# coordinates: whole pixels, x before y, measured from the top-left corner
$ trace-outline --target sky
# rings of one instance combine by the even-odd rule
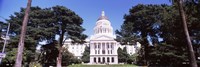
[[[120,29],[121,25],[122,25],[124,20],[123,17],[126,14],[128,14],[130,8],[137,5],[138,4],[170,4],[169,0],[32,0],[32,6],[38,6],[42,8],[46,8],[58,5],[64,6],[70,9],[80,16],[84,21],[82,26],[87,30],[83,32],[89,36],[93,34],[93,29],[97,20],[101,14],[101,11],[105,11],[105,15],[109,18],[110,21],[112,26],[113,26],[114,31],[118,29]],[[2,21],[6,22],[5,19],[10,19],[9,18],[9,16],[14,15],[14,12],[19,12],[21,7],[26,7],[27,3],[28,0],[0,0],[0,21]],[[2,19],[3,17],[4,19]]]

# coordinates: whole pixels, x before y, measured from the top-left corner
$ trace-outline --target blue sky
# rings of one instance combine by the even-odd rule
[[[83,32],[89,36],[93,34],[93,27],[94,27],[97,20],[100,15],[102,10],[104,10],[106,15],[109,19],[110,20],[114,30],[119,29],[123,22],[123,18],[124,14],[127,14],[130,8],[138,4],[170,4],[169,0],[32,0],[32,6],[38,6],[42,8],[55,6],[56,5],[61,5],[66,7],[70,9],[76,13],[81,17],[83,18],[84,22],[82,26],[87,30]],[[27,3],[27,0],[0,0],[0,17],[2,17],[6,19],[9,19],[9,16],[14,14],[14,12],[19,12],[21,7],[26,7]],[[0,21],[5,21],[4,19],[0,18]]]

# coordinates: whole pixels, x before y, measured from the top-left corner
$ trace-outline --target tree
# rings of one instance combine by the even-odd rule
[[[169,44],[163,43],[162,44],[156,45],[151,47],[151,51],[150,56],[151,57],[150,60],[150,66],[171,66],[169,67],[174,66],[184,66],[182,65],[182,61],[184,61],[187,56],[183,54],[184,55],[178,55],[179,51],[177,51],[175,46]]]
[[[120,48],[119,47],[117,51],[118,53],[118,62],[120,62],[120,63],[125,61],[123,55],[123,50]]]
[[[61,67],[62,55],[63,50],[62,50],[63,48],[62,47],[65,41],[65,40],[69,38],[73,40],[73,42],[83,43],[85,38],[88,37],[84,34],[81,33],[85,30],[81,27],[81,25],[83,20],[76,14],[72,11],[71,10],[66,8],[62,6],[57,6],[53,7],[53,10],[55,14],[55,18],[56,22],[55,23],[55,27],[57,28],[56,32],[58,32],[55,34],[59,36],[58,45],[59,53],[57,59],[57,67]]]
[[[53,42],[49,44],[43,45],[40,51],[40,53],[36,61],[37,61],[42,64],[46,67],[47,66],[51,66],[56,64],[57,59],[59,51],[58,50],[58,46],[57,48],[58,44],[57,46],[58,43],[55,39]],[[62,55],[63,59],[62,60],[62,64],[66,65],[65,66],[69,65],[73,63],[81,63],[81,60],[80,60],[73,55],[73,54],[69,52],[67,48],[63,48],[63,52]]]
[[[165,60],[172,59],[172,58],[177,60],[171,61],[175,63],[180,63],[185,62],[189,59],[188,58],[184,58],[188,55],[187,50],[187,43],[186,36],[183,34],[181,34],[185,32],[184,31],[181,21],[179,10],[176,9],[176,6],[158,5],[144,5],[140,4],[136,6],[135,6],[129,10],[130,13],[125,15],[124,18],[125,20],[122,26],[121,25],[121,30],[116,32],[118,37],[123,38],[122,41],[122,42],[130,42],[130,39],[126,37],[131,37],[136,36],[136,39],[141,39],[139,40],[142,44],[142,48],[140,52],[139,53],[139,62],[145,60],[147,60],[148,64],[146,65],[151,65],[151,63],[156,63],[157,61],[155,62],[151,60],[159,60],[159,58],[164,58]],[[197,17],[193,17],[192,15],[188,14],[189,18],[186,19],[190,20],[189,25],[188,24],[189,31],[192,35],[193,41],[193,43],[198,44],[199,44],[199,40],[197,37],[200,35],[196,32],[199,31],[197,27],[200,27],[196,20]],[[170,55],[161,54],[163,55],[161,56],[158,54],[154,54],[158,52],[161,52],[170,53]],[[162,49],[170,49],[173,51],[162,51]],[[160,63],[158,64],[166,66],[164,65],[166,64],[161,64],[165,62],[159,61]],[[176,66],[180,64],[171,64],[172,66]],[[190,12],[194,13],[194,15],[198,14],[191,11]],[[162,44],[166,44],[168,46],[166,46]],[[145,43],[147,44],[145,48]],[[158,46],[158,45],[162,45],[163,46]],[[166,56],[170,56],[171,57],[166,57]],[[131,39],[134,40],[134,39],[135,38]],[[145,58],[147,59],[142,59]]]
[[[46,41],[48,42],[46,43],[50,43],[54,40],[55,36],[54,34],[55,32],[55,28],[52,26],[54,21],[52,18],[54,14],[53,13],[49,8],[42,9],[39,7],[30,7],[31,11],[29,15],[29,22],[27,24],[27,29],[25,39],[25,46],[24,46],[26,50],[25,51],[24,49],[25,53],[30,55],[22,56],[27,58],[27,60],[23,59],[23,64],[25,63],[29,64],[29,63],[34,61],[35,56],[36,46],[39,45],[39,42]],[[7,21],[11,24],[10,33],[9,32],[11,39],[9,45],[6,46],[7,50],[5,51],[12,51],[12,48],[16,48],[18,46],[14,45],[19,41],[20,33],[19,33],[21,29],[20,28],[22,24],[22,19],[25,13],[25,9],[23,8],[22,7],[20,12],[15,12],[14,15],[11,15],[9,20]],[[28,53],[25,52],[30,52]]]
[[[58,55],[58,51],[59,52],[56,43],[57,45],[57,41],[56,40],[51,43],[44,45],[42,45],[39,56],[38,57],[36,61],[40,62],[39,63],[43,64],[43,66],[48,66],[52,64],[56,63],[56,59]]]
[[[184,32],[185,35],[187,40],[187,46],[189,50],[187,51],[189,51],[189,55],[190,65],[192,67],[197,67],[197,63],[195,57],[193,48],[192,44],[188,30],[186,18],[185,12],[183,6],[183,0],[172,0],[177,3],[179,11],[180,16],[182,20]]]
[[[54,42],[55,41],[55,37],[60,33],[61,36],[60,30],[61,32],[61,25],[63,25],[62,30],[62,31],[66,33],[62,33],[63,37],[58,40],[57,39],[58,45],[57,43],[56,50],[59,45],[58,44],[60,44],[59,41],[60,39],[64,40],[62,41],[64,44],[65,39],[70,38],[74,40],[74,42],[79,42],[80,44],[85,37],[86,39],[86,35],[82,34],[81,32],[85,31],[84,30],[80,25],[82,24],[82,19],[80,20],[76,20],[81,18],[73,12],[70,12],[70,10],[67,11],[64,9],[63,13],[62,11],[63,10],[59,9],[57,10],[62,12],[59,13],[62,13],[63,16],[58,17],[58,16],[53,9],[55,8],[46,8],[42,9],[39,7],[30,7],[31,11],[29,17],[29,21],[27,25],[27,30],[25,38],[25,47],[27,50],[33,52],[30,54],[35,53],[36,46],[39,45],[39,42],[43,42],[44,41],[48,44],[50,44]],[[11,23],[11,29],[10,33],[12,38],[11,37],[11,41],[7,47],[7,48],[16,48],[17,46],[13,44],[17,44],[20,32],[20,30],[22,19],[25,13],[24,14],[25,10],[23,7],[20,12],[15,12],[14,15],[11,15],[9,20],[7,21]],[[28,62],[29,65],[29,62],[33,62],[35,60],[33,59],[35,55],[33,54],[34,55],[30,55],[26,56],[29,57],[31,56],[33,58],[27,58],[30,59]],[[57,20],[61,17],[62,17],[61,19],[63,23],[63,24]],[[23,62],[27,62],[25,59]],[[75,36],[79,36],[80,37],[75,37]],[[77,22],[77,24],[74,23]],[[11,49],[9,49],[10,52]],[[57,7],[59,8],[58,5]],[[64,8],[66,7],[62,7]],[[70,18],[72,19],[69,19]],[[67,23],[64,23],[65,22]]]
[[[82,57],[81,58],[84,63],[88,63],[90,60],[90,47],[87,47],[86,45],[85,50]]]
[[[64,49],[62,57],[64,58],[62,60],[63,64],[69,65],[72,64],[80,64],[82,61],[76,57],[71,53],[67,50],[69,49]]]
[[[127,52],[127,48],[125,46],[123,49],[123,54],[125,58],[125,60],[126,64],[130,56],[129,55]]]
[[[134,44],[134,41],[140,41],[140,42],[142,45],[141,49],[142,53],[140,54],[144,54],[141,56],[143,56],[143,60],[142,60],[145,65],[147,65],[148,60],[149,56],[148,57],[150,43],[149,42],[148,38],[151,38],[153,44],[158,43],[158,37],[160,37],[156,35],[159,33],[158,25],[159,26],[161,22],[159,20],[162,18],[158,18],[162,16],[158,14],[160,13],[159,12],[164,9],[161,7],[167,6],[165,5],[160,6],[156,5],[144,5],[140,4],[136,6],[131,8],[129,11],[129,14],[125,14],[124,17],[125,20],[121,27],[121,29],[120,31],[116,31],[118,39],[119,38],[123,38],[122,41],[123,42],[128,42]]]
[[[121,64],[122,62],[126,63],[129,58],[129,55],[126,50],[126,47],[124,47],[123,50],[120,48],[119,47],[117,51],[118,53],[118,60]]]
[[[22,59],[23,53],[22,55],[24,46],[24,41],[26,30],[28,19],[30,9],[31,5],[31,1],[33,0],[28,0],[28,2],[25,14],[24,18],[21,32],[20,39],[18,46],[17,59],[16,57],[15,67],[22,67],[21,63],[22,65]]]

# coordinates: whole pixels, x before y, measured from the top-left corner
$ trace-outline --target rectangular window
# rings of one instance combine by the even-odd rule
[[[97,50],[95,50],[95,54],[97,54]]]
[[[104,51],[105,47],[105,43],[102,43],[102,48]]]
[[[96,42],[95,44],[94,42],[95,50],[97,47]]]
[[[100,54],[100,50],[98,50],[98,54]]]
[[[99,42],[98,44],[98,48],[100,49],[101,48],[101,44]]]
[[[102,54],[105,54],[105,50],[102,50]]]
[[[111,48],[114,49],[114,43],[111,43]]]

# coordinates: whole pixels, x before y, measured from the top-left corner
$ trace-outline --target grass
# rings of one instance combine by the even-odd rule
[[[110,65],[86,65],[78,64],[74,64],[76,65],[71,65],[67,67],[138,67],[135,65],[126,64],[122,64]]]

